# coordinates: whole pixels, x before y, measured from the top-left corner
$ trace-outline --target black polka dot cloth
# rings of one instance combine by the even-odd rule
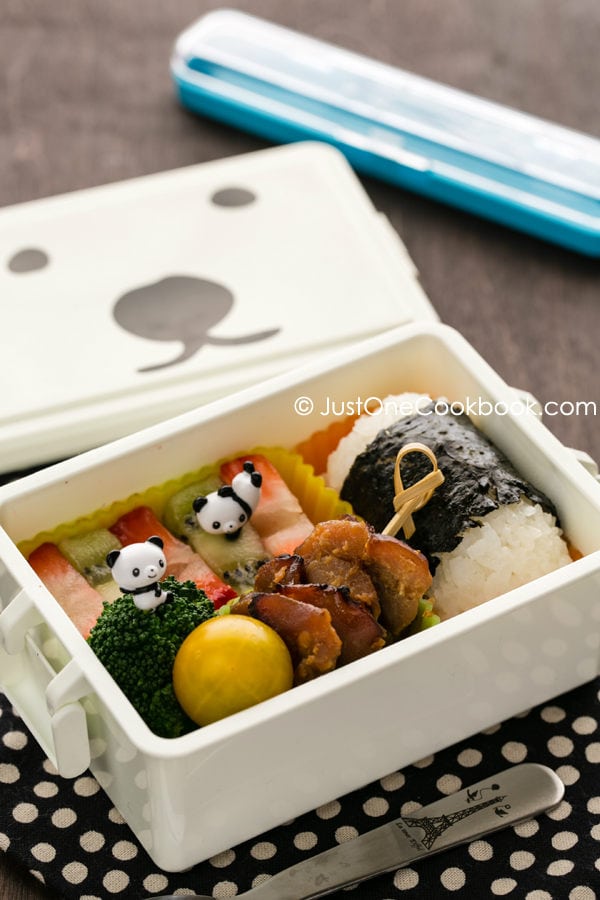
[[[217,898],[234,898],[280,870],[460,789],[521,761],[540,762],[555,770],[566,786],[565,798],[556,809],[524,824],[511,827],[332,896],[350,896],[372,900],[510,897],[526,900],[600,900],[600,679],[387,776],[368,786],[223,853],[181,874],[164,873],[154,865],[90,773],[75,779],[61,779],[2,694],[0,724],[0,847],[61,896],[78,900],[150,898],[166,892],[185,897],[197,892]]]

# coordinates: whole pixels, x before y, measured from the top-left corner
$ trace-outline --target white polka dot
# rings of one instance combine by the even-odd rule
[[[600,824],[596,825],[594,825],[591,829],[590,833],[591,837],[595,840],[600,841]]]
[[[55,796],[58,792],[58,786],[52,782],[43,781],[36,784],[33,789],[36,795],[41,798],[50,798]]]
[[[514,831],[519,837],[528,838],[534,836],[539,831],[539,823],[534,819],[529,820],[514,826]]]
[[[596,796],[589,799],[587,804],[587,808],[590,813],[595,814],[600,814],[600,796]]]
[[[125,820],[119,811],[113,806],[108,812],[108,816],[109,820],[115,824],[125,824]]]
[[[400,789],[405,783],[405,776],[400,772],[396,772],[388,775],[381,779],[380,778],[380,783],[383,789],[387,791],[394,791]]]
[[[110,893],[120,893],[128,888],[130,880],[127,873],[121,870],[109,870],[104,876],[102,882],[105,889]]]
[[[103,738],[92,738],[89,743],[90,747],[90,751],[91,759],[97,759],[103,755],[107,749],[107,745]]]
[[[277,853],[277,848],[275,844],[266,841],[264,842],[260,842],[252,846],[250,853],[256,860],[264,860],[271,859]]]
[[[565,765],[557,768],[556,773],[566,787],[574,784],[580,779],[580,772],[574,767],[570,765]]]
[[[19,803],[14,808],[12,812],[13,818],[17,821],[23,824],[27,824],[36,820],[39,814],[36,806],[29,803]]]
[[[136,845],[129,841],[123,840],[116,842],[112,849],[112,853],[115,858],[124,861],[130,860],[136,857],[138,853],[138,849]]]
[[[569,900],[596,900],[597,895],[591,888],[584,886],[578,886],[573,888],[569,894]]]
[[[414,766],[421,769],[425,768],[432,764],[434,760],[434,755],[428,755],[413,763]]]
[[[560,851],[566,851],[572,848],[578,841],[578,836],[573,832],[567,831],[557,833],[553,836],[551,842],[554,849]]]
[[[547,892],[543,890],[535,890],[526,894],[526,900],[553,900],[552,896]]]
[[[0,764],[0,782],[7,784],[12,784],[19,780],[20,776],[19,770],[15,765],[4,763]]]
[[[334,817],[340,813],[341,809],[341,804],[337,801],[332,801],[319,807],[316,811],[317,815],[322,819],[329,819]]]
[[[574,746],[572,740],[566,736],[556,735],[549,739],[547,746],[552,755],[556,757],[563,758],[571,754]]]
[[[258,887],[263,884],[271,878],[271,875],[264,873],[260,873],[252,880],[251,884],[252,888]]]
[[[318,840],[316,834],[312,832],[299,832],[294,838],[293,844],[297,849],[306,851],[311,850],[316,846]]]
[[[58,828],[65,828],[69,827],[75,823],[77,819],[77,815],[73,809],[63,807],[56,810],[52,815],[51,820],[54,826]]]
[[[43,763],[43,767],[46,772],[51,775],[56,776],[59,774],[57,769],[55,765],[49,759],[45,759]]]
[[[401,816],[411,815],[415,814],[422,808],[422,804],[420,804],[415,801],[408,801],[402,805],[400,810]]]
[[[87,797],[91,796],[97,793],[101,789],[95,778],[87,777],[81,777],[76,780],[73,787],[74,791],[78,796]]]
[[[548,817],[555,821],[561,821],[569,816],[572,811],[572,805],[567,801],[563,800],[557,807],[547,812]]]
[[[528,708],[514,715],[514,718],[518,719],[522,719],[527,717],[529,716],[531,712],[531,708]]]
[[[337,843],[341,844],[353,839],[358,836],[358,832],[356,828],[352,826],[342,826],[337,828],[335,832],[335,838]]]
[[[166,890],[168,886],[168,878],[164,875],[156,873],[153,873],[143,879],[143,886],[148,892],[157,894]]]
[[[193,889],[189,888],[178,888],[173,892],[174,896],[186,896],[197,897],[197,895]],[[100,898],[97,899],[100,900]]]
[[[2,740],[5,746],[14,750],[22,750],[27,745],[28,741],[27,736],[23,731],[8,731],[3,737]]]
[[[41,862],[52,862],[56,855],[56,849],[51,844],[42,842],[35,845],[31,848],[31,852],[34,857]]]
[[[235,852],[231,849],[229,849],[213,856],[209,861],[215,868],[223,868],[231,864],[236,858]]]
[[[393,883],[396,889],[401,890],[409,890],[417,886],[419,882],[419,875],[417,871],[409,868],[402,868],[397,871],[394,877]]]
[[[485,735],[492,735],[496,733],[501,727],[501,723],[497,724],[489,727],[483,730],[481,733]]]
[[[101,833],[91,830],[82,834],[79,839],[79,843],[83,850],[92,853],[101,850],[105,844],[105,838]]]
[[[494,880],[491,885],[491,890],[494,895],[503,896],[512,892],[517,886],[517,882],[513,879],[504,877]]]
[[[468,847],[468,852],[472,858],[478,861],[487,861],[493,857],[493,849],[491,844],[483,840],[478,840],[470,843]]]
[[[466,881],[466,877],[464,871],[457,867],[450,867],[443,871],[440,877],[440,881],[445,888],[450,891],[461,890]]]
[[[468,748],[459,753],[457,760],[461,766],[470,768],[478,765],[482,759],[482,753],[478,750],[472,748]]]
[[[510,862],[511,868],[519,871],[524,870],[532,866],[535,862],[535,855],[527,851],[514,851],[510,857]]]
[[[229,898],[237,896],[238,892],[237,886],[234,882],[228,881],[223,881],[216,884],[213,890],[213,897],[223,900],[223,898]]]
[[[62,868],[62,875],[67,882],[71,884],[79,884],[84,881],[88,874],[88,870],[85,865],[74,860],[73,862],[69,863]]]
[[[525,745],[519,742],[511,741],[504,744],[501,751],[503,757],[512,763],[520,763],[527,757],[527,749]]]
[[[588,762],[593,764],[600,763],[600,742],[590,743],[586,748],[585,753],[586,758]]]
[[[377,797],[372,797],[363,804],[363,810],[365,814],[371,817],[378,817],[386,814],[389,809],[389,803],[385,798]]]
[[[577,734],[584,735],[591,734],[597,729],[598,725],[597,721],[593,718],[589,716],[581,716],[574,720],[572,727]]]
[[[565,718],[566,714],[562,708],[555,706],[548,706],[543,708],[540,714],[541,718],[548,723],[555,724],[561,721]]]
[[[574,864],[571,860],[565,859],[559,859],[550,864],[547,869],[547,873],[552,876],[559,877],[570,873],[574,869]]]
[[[5,852],[10,846],[10,841],[9,837],[5,834],[0,832],[0,850]]]
[[[445,795],[450,795],[461,789],[462,785],[461,779],[454,775],[446,774],[437,779],[436,786],[440,792]]]
[[[43,884],[45,884],[45,880],[43,875],[39,871],[32,869],[28,870],[32,876],[38,881]]]

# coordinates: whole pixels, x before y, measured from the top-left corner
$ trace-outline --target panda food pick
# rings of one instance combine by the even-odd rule
[[[230,485],[223,485],[206,496],[199,496],[192,502],[198,523],[206,532],[214,534],[224,534],[229,541],[239,538],[242,528],[249,520],[259,502],[262,482],[262,475],[255,469],[252,461],[248,460],[244,462],[242,471],[234,476]]]
[[[129,545],[120,550],[113,550],[108,553],[106,559],[107,564],[112,570],[113,576],[123,594],[130,594],[138,609],[146,611],[153,609],[173,596],[161,588],[160,581],[166,573],[166,559],[163,550],[163,540],[158,536],[150,536],[146,541]]]

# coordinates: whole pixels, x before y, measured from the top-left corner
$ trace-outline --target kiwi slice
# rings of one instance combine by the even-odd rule
[[[111,571],[106,561],[106,556],[111,550],[120,549],[121,545],[118,539],[107,529],[101,528],[82,534],[65,538],[59,542],[58,547],[74,568],[84,576],[90,585],[100,591],[106,599],[113,599],[121,593],[118,587],[114,582]]]

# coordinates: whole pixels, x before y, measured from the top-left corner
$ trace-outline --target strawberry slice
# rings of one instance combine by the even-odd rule
[[[40,546],[29,555],[29,563],[45,585],[55,598],[82,635],[86,639],[103,609],[103,598],[67,560],[53,543],[47,542]]]
[[[303,511],[297,499],[288,487],[273,464],[264,456],[255,454],[243,456],[225,463],[221,466],[220,473],[222,480],[230,484],[235,476],[242,471],[244,462],[248,460],[252,462],[255,468],[262,476],[261,496],[258,505],[252,515],[252,524],[258,533],[267,551],[274,556],[285,554],[293,554],[295,549],[312,531],[313,525]]]
[[[167,569],[165,575],[171,575],[181,582],[188,580],[193,581],[213,602],[217,609],[235,596],[236,592],[219,578],[199,555],[194,552],[188,545],[175,538],[162,524],[151,509],[145,506],[140,506],[120,517],[112,526],[110,530],[124,546],[137,542],[142,542],[155,535],[163,539],[163,548],[167,562]]]

